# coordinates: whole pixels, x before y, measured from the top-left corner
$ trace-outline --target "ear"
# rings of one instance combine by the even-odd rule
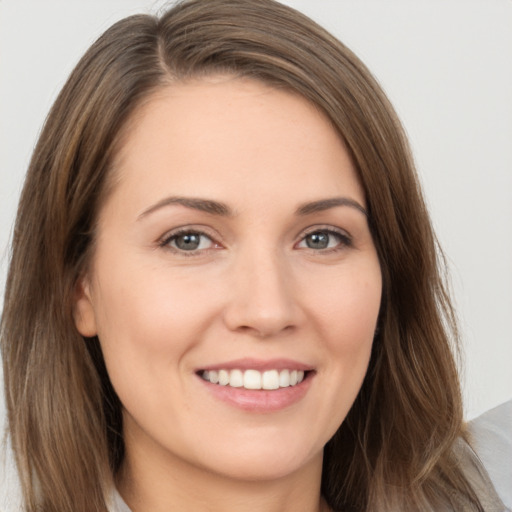
[[[87,277],[83,277],[78,280],[75,288],[73,310],[73,314],[75,325],[80,334],[85,337],[92,337],[97,335],[97,330],[95,314],[91,294],[91,289],[89,281]]]

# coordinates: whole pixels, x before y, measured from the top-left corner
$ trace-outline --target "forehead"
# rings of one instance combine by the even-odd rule
[[[298,94],[275,88],[254,80],[218,76],[170,85],[158,91],[146,100],[133,115],[127,127],[114,166],[120,182],[140,190],[143,186],[148,192],[152,182],[152,195],[157,196],[165,191],[174,194],[194,194],[204,197],[215,195],[229,196],[232,191],[239,197],[253,193],[272,196],[276,188],[290,193],[299,186],[310,196],[343,193],[348,189],[364,204],[364,199],[357,175],[343,141],[324,114],[315,106]]]

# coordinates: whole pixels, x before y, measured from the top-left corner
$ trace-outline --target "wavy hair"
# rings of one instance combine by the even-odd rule
[[[93,44],[75,68],[50,111],[30,163],[17,214],[0,331],[9,427],[27,511],[62,512],[105,512],[113,479],[123,460],[121,405],[110,383],[97,339],[83,339],[76,330],[72,310],[77,280],[84,272],[94,249],[97,214],[115,182],[110,166],[135,110],[157,90],[183,80],[220,73],[249,78],[299,94],[325,112],[350,151],[367,199],[371,231],[383,273],[383,295],[378,329],[366,378],[349,414],[325,448],[321,491],[333,510],[360,512],[430,510],[451,504],[456,509],[454,495],[466,497],[466,510],[482,509],[454,456],[454,443],[463,433],[461,396],[453,349],[457,343],[457,329],[444,278],[444,267],[419,186],[406,138],[396,114],[377,82],[358,58],[338,40],[301,13],[271,0],[190,0],[181,2],[161,16],[136,15],[116,23]]]

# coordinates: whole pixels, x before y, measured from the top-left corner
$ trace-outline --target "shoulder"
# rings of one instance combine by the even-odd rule
[[[490,410],[468,423],[470,441],[478,459],[484,467],[494,488],[508,510],[512,510],[512,400]]]
[[[471,446],[464,439],[459,438],[454,447],[454,453],[456,462],[466,478],[472,489],[478,498],[484,512],[506,512],[507,510],[499,497],[485,468],[477,455]],[[452,497],[453,503],[457,505],[456,510],[474,509],[464,496],[458,494]]]
[[[20,486],[13,456],[9,439],[7,435],[0,437],[0,512],[21,512],[22,508],[22,499]],[[2,426],[0,421],[0,427]]]

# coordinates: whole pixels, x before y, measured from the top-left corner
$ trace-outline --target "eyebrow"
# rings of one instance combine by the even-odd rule
[[[170,205],[180,205],[190,209],[194,209],[214,215],[229,217],[234,215],[233,211],[225,204],[217,201],[199,198],[195,198],[175,196],[171,196],[163,199],[141,213],[138,218],[139,219],[143,218],[157,210]]]
[[[196,198],[177,196],[172,196],[163,199],[142,212],[137,219],[141,219],[161,208],[172,205],[180,205],[190,209],[201,211],[213,215],[227,217],[231,217],[235,215],[232,209],[224,203],[218,201],[200,198]],[[350,198],[344,197],[334,197],[305,203],[299,206],[295,211],[295,215],[304,216],[341,206],[346,206],[351,207],[359,211],[368,218],[367,210],[358,202]]]
[[[323,211],[340,206],[347,206],[353,208],[359,211],[368,218],[368,212],[360,203],[350,198],[344,197],[334,197],[305,203],[298,207],[296,211],[296,215],[303,216]]]

